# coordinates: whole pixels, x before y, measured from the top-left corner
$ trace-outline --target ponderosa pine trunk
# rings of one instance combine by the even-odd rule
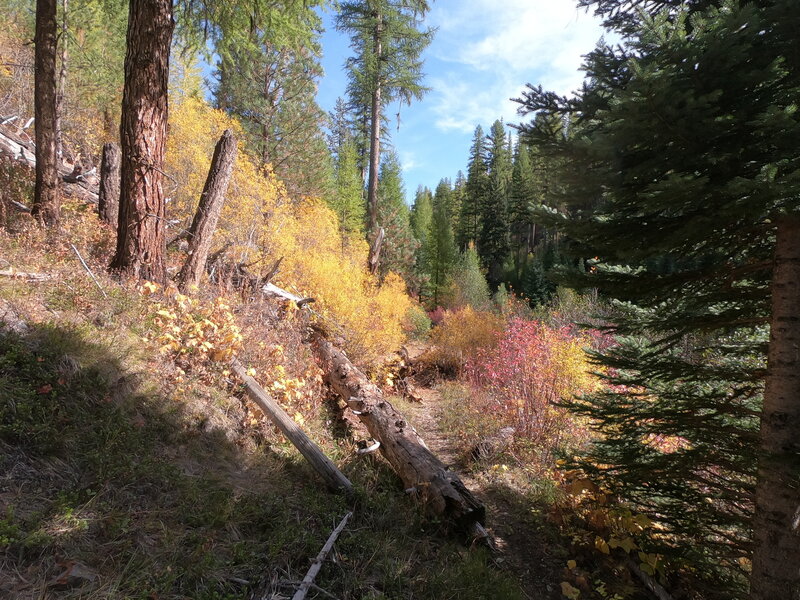
[[[766,381],[760,433],[760,448],[754,524],[755,547],[751,580],[751,600],[800,600],[800,216],[794,215],[778,219],[771,291],[772,297],[771,327]]]
[[[237,151],[237,142],[231,130],[226,130],[216,145],[206,182],[189,233],[189,250],[187,259],[177,278],[179,289],[185,293],[192,286],[198,285],[206,266],[206,262],[214,232],[216,228],[232,173]]]
[[[100,179],[98,198],[98,210],[100,219],[116,229],[118,225],[120,188],[120,150],[117,144],[109,142],[104,144],[101,158]]]
[[[31,213],[39,222],[51,226],[58,223],[60,216],[60,199],[59,176],[57,165],[57,77],[56,73],[57,53],[57,7],[56,0],[37,0],[36,7],[35,42],[35,72],[34,76],[35,96],[34,100],[36,157],[34,202]]]
[[[130,0],[120,138],[122,150],[120,204],[116,253],[111,264],[112,269],[124,275],[163,283],[166,277],[164,261],[165,243],[165,211],[163,189],[163,164],[167,131],[169,56],[174,23],[171,0]]]

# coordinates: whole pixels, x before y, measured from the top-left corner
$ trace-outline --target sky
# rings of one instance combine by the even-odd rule
[[[470,147],[476,126],[481,125],[486,133],[495,120],[501,118],[507,123],[520,123],[525,119],[517,114],[517,105],[509,99],[520,96],[527,82],[565,95],[579,88],[583,77],[580,68],[583,56],[593,49],[604,33],[599,21],[571,0],[436,0],[426,18],[426,25],[437,28],[433,41],[425,53],[425,85],[432,89],[423,99],[401,107],[399,131],[396,120],[397,106],[389,106],[391,142],[401,161],[407,199],[411,202],[419,184],[434,190],[441,178],[454,180],[459,170],[465,171]],[[345,96],[347,80],[342,66],[351,52],[347,35],[334,30],[332,13],[323,15],[326,30],[321,39],[325,74],[319,85],[318,102],[324,110],[331,111],[338,96]]]

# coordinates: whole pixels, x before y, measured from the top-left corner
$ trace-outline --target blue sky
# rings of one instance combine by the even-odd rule
[[[435,38],[425,54],[425,84],[432,89],[423,100],[402,108],[399,132],[393,119],[398,107],[392,105],[386,112],[392,118],[391,141],[401,160],[407,195],[410,202],[419,184],[434,189],[442,177],[454,178],[459,170],[465,170],[469,148],[475,127],[480,124],[486,131],[498,117],[509,123],[519,123],[521,119],[516,113],[516,104],[508,99],[519,96],[527,82],[565,94],[578,88],[582,80],[581,57],[592,50],[603,34],[599,21],[577,7],[572,0],[437,0],[426,18],[426,24],[438,28]],[[342,65],[350,53],[348,37],[332,28],[332,13],[324,15],[326,31],[322,37],[324,77],[319,86],[318,101],[324,110],[331,110],[337,97],[345,94],[346,80]]]

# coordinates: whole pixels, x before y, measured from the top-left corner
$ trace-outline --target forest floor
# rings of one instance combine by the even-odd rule
[[[465,484],[486,506],[487,518],[486,526],[495,543],[494,563],[497,568],[510,574],[519,581],[526,598],[533,599],[560,598],[559,575],[566,562],[567,550],[555,527],[546,514],[549,508],[547,501],[533,491],[527,478],[505,464],[495,464],[491,461],[474,459],[453,421],[458,421],[458,415],[452,414],[460,408],[452,405],[458,401],[445,397],[436,381],[428,385],[418,385],[414,390],[423,402],[402,401],[401,411],[435,455],[450,469],[456,472]],[[426,344],[412,343],[407,348],[412,362],[429,348]]]

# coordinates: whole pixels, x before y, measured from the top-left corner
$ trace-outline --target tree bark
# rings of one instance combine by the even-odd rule
[[[36,173],[34,201],[31,214],[44,224],[51,226],[58,224],[60,216],[60,202],[59,175],[57,167],[56,142],[57,106],[57,79],[56,74],[57,52],[57,9],[56,0],[37,0],[36,9],[35,42],[35,73],[34,78],[35,94],[34,103],[35,107]]]
[[[171,0],[131,0],[130,4],[120,136],[122,149],[120,209],[116,252],[110,268],[128,276],[163,283],[166,277],[164,261],[165,245],[165,210],[162,184],[163,174],[162,170],[167,132],[169,56],[174,23]]]
[[[237,142],[231,130],[226,130],[216,145],[206,182],[189,233],[189,254],[185,263],[177,278],[180,291],[185,293],[190,287],[198,285],[206,266],[206,261],[230,180],[237,151]]]
[[[317,331],[313,336],[313,347],[325,374],[325,379],[334,391],[344,399],[350,409],[357,412],[359,418],[374,439],[380,442],[380,451],[400,477],[406,490],[420,498],[430,512],[444,517],[459,528],[470,531],[475,523],[483,524],[485,517],[485,507],[464,485],[458,476],[447,468],[428,448],[411,425],[384,399],[380,389],[355,368],[346,356],[329,342]]]
[[[771,291],[772,299],[771,327],[766,381],[760,433],[760,450],[754,523],[755,547],[751,580],[751,600],[800,599],[800,215],[791,215],[778,218]]]
[[[63,118],[66,89],[67,66],[68,56],[68,0],[62,0],[61,28],[59,41],[60,53],[60,64],[58,78],[57,103],[55,133],[56,131],[56,152],[57,160],[63,161],[63,143],[62,122]]]
[[[117,144],[109,142],[103,145],[100,173],[100,179],[98,199],[98,210],[100,219],[116,229],[118,225],[119,213],[120,181],[120,150]]]
[[[374,39],[376,62],[375,87],[372,92],[370,134],[370,145],[369,168],[367,198],[368,220],[368,233],[373,239],[378,233],[377,228],[378,224],[377,219],[378,197],[377,199],[378,172],[380,164],[380,149],[381,105],[382,77],[380,68],[382,49],[382,20],[379,14],[374,33]]]

